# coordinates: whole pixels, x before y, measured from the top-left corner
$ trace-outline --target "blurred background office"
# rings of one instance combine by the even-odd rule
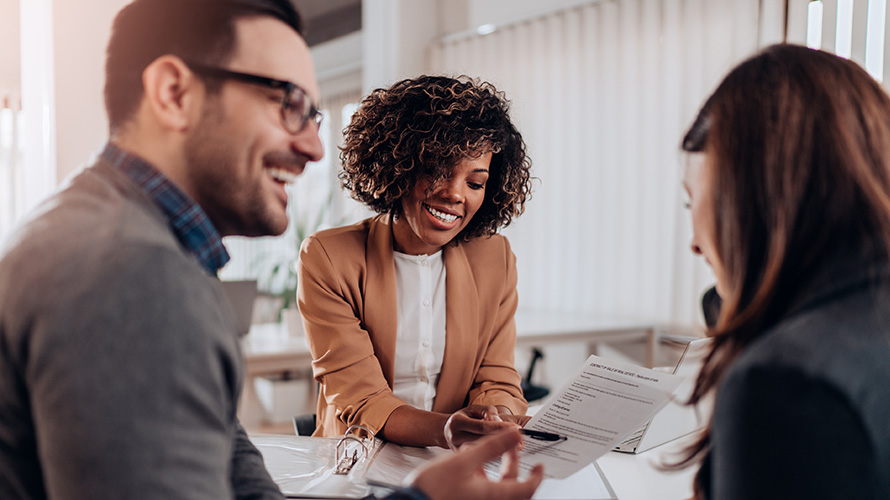
[[[292,267],[302,237],[320,228],[352,222],[368,215],[340,191],[336,177],[340,131],[366,92],[421,73],[465,74],[493,82],[512,102],[512,113],[528,145],[537,182],[526,213],[505,231],[518,258],[520,309],[608,316],[658,323],[668,330],[695,331],[702,323],[698,300],[714,279],[705,264],[688,250],[691,233],[681,182],[680,134],[704,98],[727,70],[765,45],[785,41],[823,48],[860,62],[877,80],[888,81],[887,0],[347,0],[294,0],[306,21],[306,37],[314,54],[325,116],[321,133],[328,153],[292,186],[292,224],[285,236],[252,241],[231,237],[227,243],[234,259],[222,272],[223,279],[257,279],[266,297],[289,296],[294,286]],[[107,136],[102,96],[104,50],[112,17],[128,0],[0,0],[0,239],[10,226],[101,147]],[[570,347],[550,352],[571,371],[587,356]],[[550,363],[551,381],[559,384],[559,368]]]

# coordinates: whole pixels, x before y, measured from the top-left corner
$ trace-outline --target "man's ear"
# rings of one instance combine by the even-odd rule
[[[172,55],[164,55],[154,60],[144,69],[142,77],[145,98],[149,107],[160,126],[169,130],[182,131],[188,129],[194,119],[201,115],[196,108],[202,105],[205,89],[203,84],[181,59]]]

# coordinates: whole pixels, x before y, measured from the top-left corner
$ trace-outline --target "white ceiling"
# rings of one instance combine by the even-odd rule
[[[320,16],[345,7],[361,4],[361,0],[293,0],[303,18],[311,18]]]
[[[341,37],[360,30],[362,23],[362,0],[293,0],[304,21],[304,35],[308,44],[312,46]]]

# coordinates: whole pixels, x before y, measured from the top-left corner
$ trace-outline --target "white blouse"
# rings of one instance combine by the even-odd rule
[[[436,387],[440,373],[445,350],[446,328],[446,271],[441,250],[433,255],[411,255],[394,252],[397,293],[397,336],[394,371],[393,394],[418,409],[431,410],[436,394]]]

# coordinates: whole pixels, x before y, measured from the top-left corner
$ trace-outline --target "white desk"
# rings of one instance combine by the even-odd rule
[[[672,452],[691,442],[690,436],[637,455],[610,452],[596,461],[618,500],[686,500],[692,495],[692,482],[695,472],[695,467],[682,470],[678,472],[666,472],[659,470],[655,464],[665,456],[673,458]],[[275,479],[285,472],[288,478],[313,477],[296,470],[290,470],[287,466],[287,453],[264,453],[266,464]],[[309,464],[303,456],[298,462],[304,468]],[[317,467],[308,467],[312,469],[324,469],[326,464],[319,462]],[[303,437],[295,439],[318,440],[324,439]],[[275,439],[275,436],[266,436],[261,439]],[[585,491],[579,492],[582,496]],[[260,443],[261,450],[264,445]]]
[[[309,367],[312,357],[304,337],[293,337],[288,334],[286,325],[279,323],[253,325],[248,334],[242,338],[242,350],[245,362],[245,372],[247,377],[277,374],[282,372],[300,370]]]
[[[645,339],[648,345],[647,360],[651,364],[657,345],[658,323],[616,318],[612,319],[586,314],[554,312],[533,312],[521,311],[516,315],[517,335],[517,346],[521,347],[581,341],[593,344],[612,340]],[[284,325],[276,323],[254,325],[241,341],[247,377],[273,374],[308,367],[312,359],[304,337],[290,337]]]
[[[517,346],[522,347],[581,341],[593,344],[612,340],[645,339],[648,345],[647,360],[651,364],[657,345],[658,324],[639,320],[612,319],[586,314],[554,312],[533,312],[521,311],[516,315],[517,333]],[[254,325],[241,342],[245,363],[246,377],[254,377],[307,368],[312,360],[305,338],[289,336],[285,325],[278,323]]]
[[[285,325],[278,323],[253,325],[250,331],[242,340],[242,353],[244,358],[245,374],[243,389],[239,404],[239,419],[246,428],[256,428],[264,423],[265,416],[254,386],[255,377],[275,375],[283,373],[304,371],[309,369],[312,357],[304,337],[293,337],[289,335]]]
[[[692,497],[692,483],[697,467],[695,466],[678,471],[661,471],[656,464],[677,461],[678,456],[675,451],[692,442],[692,437],[686,437],[652,449],[638,455],[610,452],[596,460],[619,500],[684,500]]]
[[[595,460],[619,500],[686,500],[692,496],[692,483],[697,467],[695,466],[677,471],[666,471],[659,468],[659,464],[678,462],[680,451],[695,442],[697,433],[693,433],[638,454],[621,453],[612,451]],[[529,406],[529,415],[533,415],[540,409],[541,405]]]

